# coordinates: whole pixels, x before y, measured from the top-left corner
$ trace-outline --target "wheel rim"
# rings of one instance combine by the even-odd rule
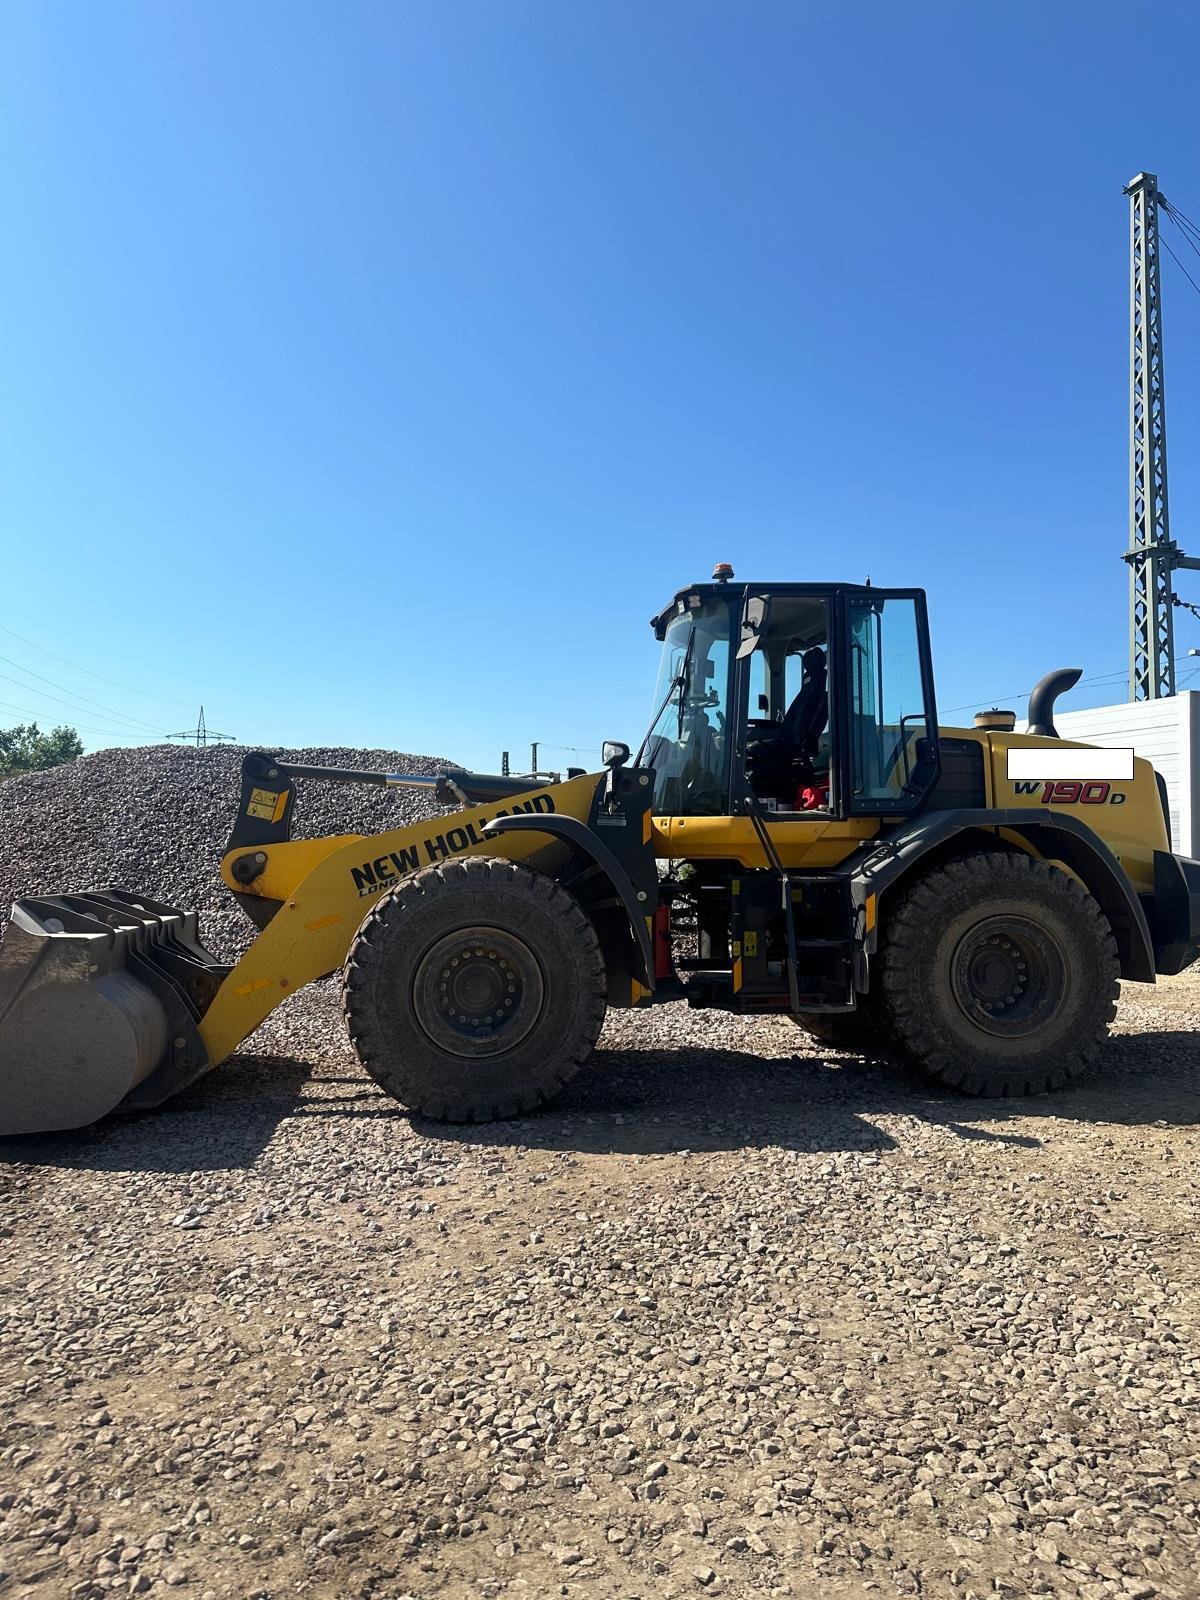
[[[1067,968],[1059,943],[1047,929],[1026,918],[1005,916],[985,919],[968,930],[959,940],[951,961],[951,987],[957,1005],[970,1022],[987,1033],[1000,1038],[1020,1038],[1039,1031],[1059,1012],[1066,998]]]
[[[510,932],[489,926],[459,929],[437,941],[423,957],[414,978],[413,1011],[417,1023],[433,1043],[453,1055],[470,1058],[491,1057],[510,1050],[529,1034],[541,1014],[544,998],[544,978],[538,961],[524,941]]]

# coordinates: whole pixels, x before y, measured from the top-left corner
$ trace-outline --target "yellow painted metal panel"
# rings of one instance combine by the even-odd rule
[[[566,851],[548,835],[525,830],[491,837],[482,833],[484,823],[502,813],[509,814],[531,807],[587,820],[599,775],[591,774],[549,787],[534,789],[498,804],[468,808],[365,839],[354,835],[318,841],[298,841],[267,847],[267,871],[253,884],[253,892],[284,904],[226,978],[199,1026],[212,1064],[222,1061],[285,997],[313,979],[336,971],[343,963],[356,929],[379,895],[409,871],[470,855],[493,855],[515,860]],[[231,876],[231,860],[247,852],[238,849],[221,864],[224,880],[242,894],[248,891]]]
[[[310,840],[298,840],[260,846],[256,852],[244,847],[231,852],[222,861],[220,872],[225,885],[237,893],[250,893],[271,900],[286,900],[296,886],[325,858],[364,837],[355,833]],[[240,882],[233,876],[232,867],[234,861],[250,853],[262,853],[266,858],[262,871],[250,886]]]
[[[987,735],[987,766],[995,806],[1002,808],[1061,811],[1090,828],[1113,853],[1137,890],[1152,891],[1154,886],[1153,852],[1168,850],[1167,831],[1152,763],[1135,756],[1133,780],[1087,784],[1075,781],[1010,780],[1007,770],[1008,749],[1036,746],[1083,748],[1070,742],[1014,733]]]
[[[748,868],[765,868],[770,866],[750,818],[710,817],[656,818],[655,832],[665,840],[667,858],[731,859]],[[768,822],[768,832],[785,866],[825,867],[840,864],[862,841],[873,837],[880,827],[876,818],[855,818],[842,821],[825,818]]]
[[[247,996],[270,985],[270,979],[260,978],[235,986],[234,993],[242,997]]]

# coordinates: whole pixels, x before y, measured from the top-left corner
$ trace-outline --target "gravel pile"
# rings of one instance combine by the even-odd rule
[[[610,1015],[597,1055],[546,1116],[468,1130],[413,1123],[362,1076],[348,1047],[332,986],[311,986],[271,1016],[246,1050],[154,1114],[109,1119],[90,1132],[0,1147],[0,1596],[195,1596],[197,1600],[611,1597],[768,1596],[1195,1600],[1200,1562],[1200,1278],[1197,1267],[1200,976],[1125,988],[1114,1038],[1087,1084],[1035,1102],[975,1102],[937,1095],[887,1065],[823,1049],[782,1019],[741,1019],[675,1007]],[[229,758],[171,750],[171,763]]]
[[[251,941],[254,931],[219,879],[219,864],[239,801],[242,748],[224,745],[206,748],[162,745],[101,751],[70,764],[0,783],[0,928],[7,923],[11,901],[25,895],[112,886],[131,889],[180,908],[199,910],[204,941],[218,959],[235,959]],[[292,837],[378,831],[440,812],[424,792],[299,780]],[[273,752],[294,763],[431,774],[448,765],[444,759],[397,752],[336,748]]]

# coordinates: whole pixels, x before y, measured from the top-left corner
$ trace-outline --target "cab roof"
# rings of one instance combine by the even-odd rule
[[[872,592],[883,594],[898,592],[906,594],[922,594],[920,589],[888,590],[874,590],[870,584],[834,583],[710,581],[690,585],[677,591],[670,603],[649,620],[658,640],[663,639],[667,627],[676,616],[687,610],[695,610],[709,602],[720,601],[745,603],[747,596],[796,596],[807,595],[829,597],[842,593],[862,594]]]

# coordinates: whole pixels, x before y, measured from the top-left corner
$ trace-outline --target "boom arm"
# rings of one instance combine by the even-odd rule
[[[287,996],[314,979],[338,970],[373,899],[400,877],[431,865],[473,854],[501,854],[522,860],[543,852],[564,853],[566,847],[537,832],[513,833],[500,841],[484,833],[485,824],[507,814],[555,813],[586,822],[601,775],[592,774],[507,797],[504,806],[477,806],[370,837],[351,835],[308,841],[287,839],[292,790],[277,783],[285,769],[276,765],[274,798],[254,798],[263,793],[252,772],[244,785],[241,811],[220,870],[225,884],[242,898],[267,901],[269,918],[253,944],[223,982],[199,1025],[211,1066],[221,1062]],[[283,830],[283,839],[257,838],[257,849],[246,849],[245,834]],[[307,775],[323,775],[324,769],[311,769]]]

